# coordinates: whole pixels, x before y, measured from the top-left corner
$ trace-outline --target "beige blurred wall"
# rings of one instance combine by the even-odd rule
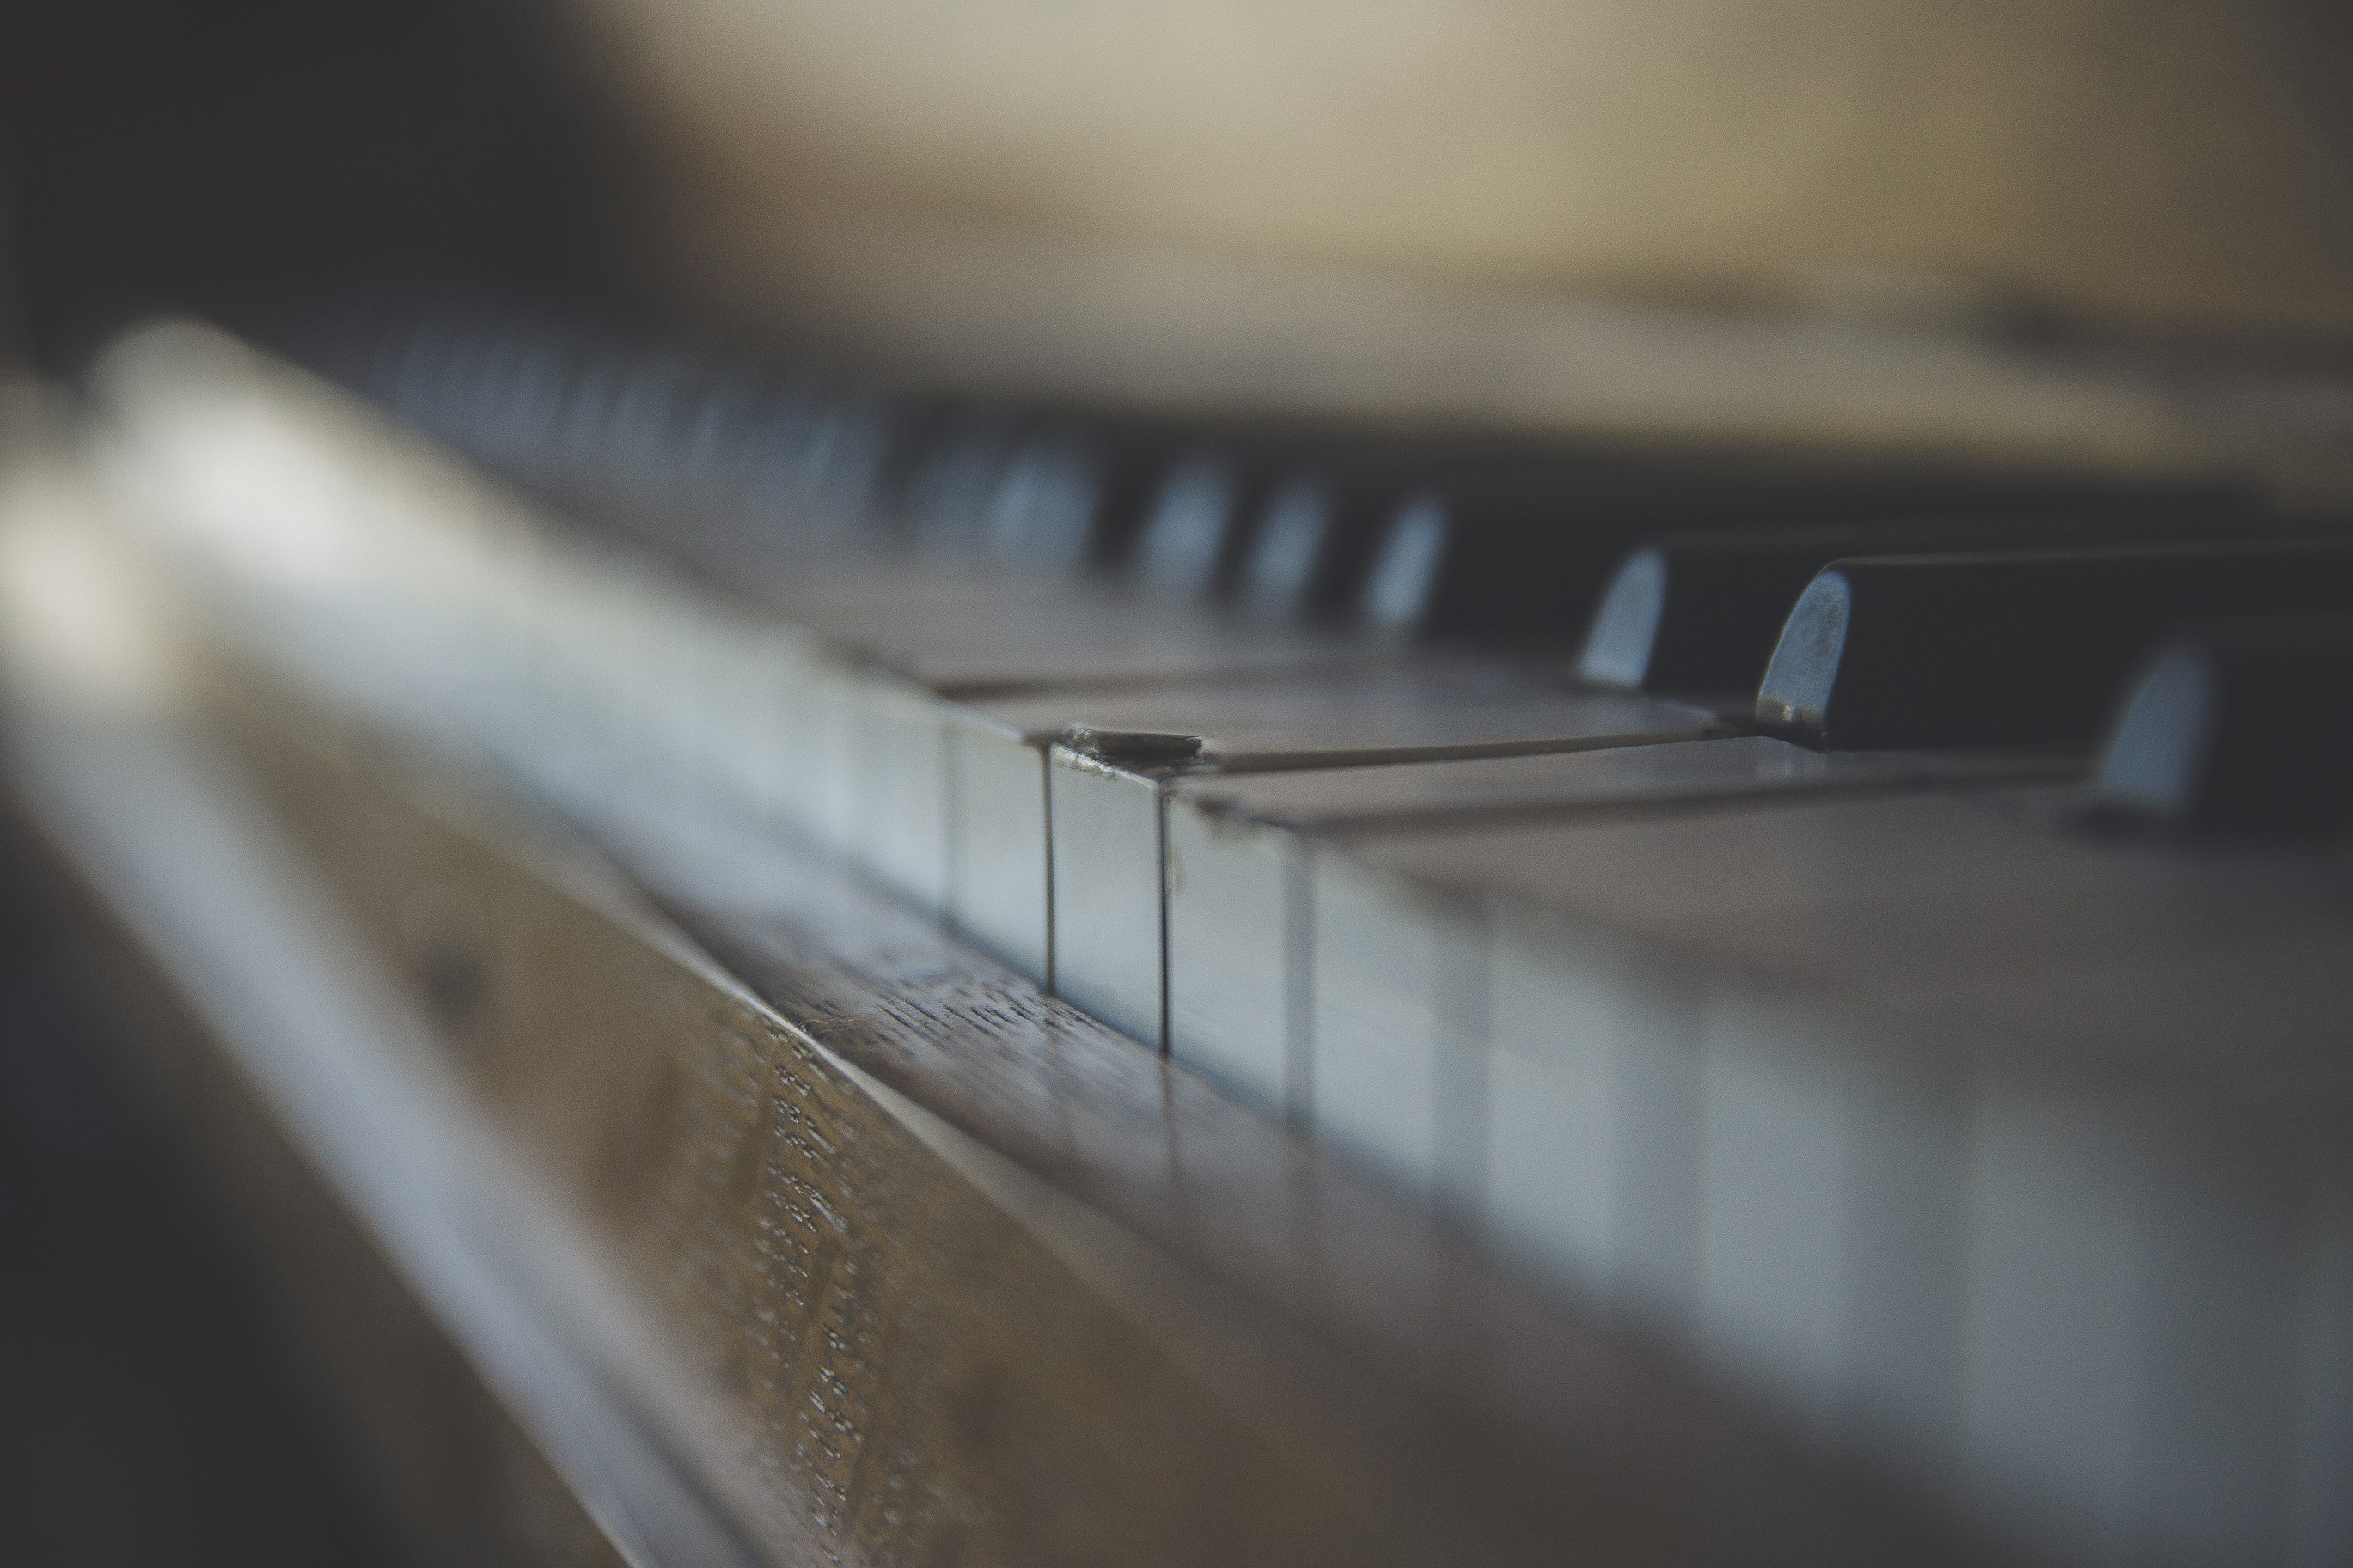
[[[1740,303],[1848,298],[2029,304],[2106,322],[2290,330],[2353,328],[2353,32],[2336,5],[2262,0],[576,0],[610,83],[659,135],[662,222],[687,268],[718,255],[737,273],[769,254],[782,275],[812,216],[848,211],[968,219],[1034,231],[1436,279]]]

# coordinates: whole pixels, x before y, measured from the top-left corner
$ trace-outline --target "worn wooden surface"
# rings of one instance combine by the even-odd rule
[[[1926,1538],[1878,1500],[1834,1495],[1783,1462],[1755,1431],[1417,1216],[1337,1175],[1286,1136],[975,958],[815,860],[601,812],[606,855],[451,780],[442,766],[303,708],[248,672],[212,685],[211,723],[384,957],[432,1005],[448,1050],[493,1121],[558,1191],[695,1384],[683,1443],[754,1538],[782,1557],[808,1534],[851,1561],[1054,1563],[1903,1561]],[[746,977],[776,1012],[707,963],[610,867],[617,858]],[[565,805],[589,814],[596,780]]]
[[[20,794],[6,800],[10,831],[25,833],[38,885],[28,889],[70,938],[76,983],[103,1012],[111,1038],[129,1051],[132,1088],[168,1111],[172,1131],[200,1166],[259,1278],[269,1332],[283,1335],[319,1386],[349,1446],[343,1457],[366,1477],[404,1557],[448,1564],[546,1564],[575,1568],[618,1568],[622,1559],[440,1323],[424,1310],[343,1199],[296,1148],[232,1058],[140,939],[94,889]]]
[[[358,1408],[419,1515],[510,1545],[544,1519],[559,1562],[583,1521],[632,1563],[1903,1563],[1962,1552],[1887,1500],[1834,1488],[1786,1461],[1767,1432],[1571,1307],[1527,1289],[1445,1227],[1346,1179],[1286,1134],[976,956],[765,826],[720,816],[643,763],[501,736],[496,760],[457,750],[427,714],[375,721],[257,663],[60,497],[10,552],[10,768],[28,811],[213,1037],[230,1109],[191,1113],[266,1128],[220,1157],[301,1175],[255,1183],[259,1230],[289,1251],[292,1298],[355,1373]],[[309,1181],[325,1208],[271,1197]]]

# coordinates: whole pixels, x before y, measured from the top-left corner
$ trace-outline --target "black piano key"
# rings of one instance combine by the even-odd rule
[[[683,353],[642,355],[615,401],[610,432],[604,455],[609,479],[631,499],[647,501],[678,498],[693,479],[684,467],[688,431],[720,381],[721,368],[700,356]]]
[[[1587,519],[1546,489],[1506,484],[1481,493],[1460,487],[1417,496],[1397,510],[1366,578],[1359,606],[1365,622],[1390,634],[1514,642],[1546,637],[1564,639],[1583,624],[1592,594],[1630,541],[1631,525]]]
[[[752,543],[835,540],[869,522],[879,464],[891,431],[888,407],[854,389],[828,384],[811,372],[795,374],[746,374],[700,400],[681,431],[681,499],[698,503],[703,527],[717,534]]]
[[[714,398],[687,432],[691,460],[708,475],[716,489],[739,497],[747,510],[756,513],[800,492],[807,479],[810,447],[822,421],[834,412],[839,396],[811,375],[745,382],[733,406]]]
[[[871,386],[828,388],[791,418],[788,437],[765,461],[772,485],[765,504],[786,536],[807,523],[834,538],[860,534],[876,542],[907,541],[916,536],[914,491],[924,480],[945,428],[963,412],[934,399]]]
[[[498,416],[514,350],[511,333],[489,323],[466,333],[448,368],[445,397],[438,414],[447,437],[465,450],[487,450],[486,434]]]
[[[441,394],[459,338],[456,323],[429,316],[391,336],[381,396],[393,412],[422,428],[432,429],[432,411]]]
[[[557,430],[566,383],[567,366],[559,345],[541,334],[518,332],[500,390],[488,412],[488,419],[478,426],[483,456],[503,471],[518,471],[545,451]]]
[[[1251,538],[1242,569],[1239,600],[1252,614],[1278,619],[1311,619],[1340,615],[1353,597],[1376,552],[1397,487],[1388,476],[1350,472],[1333,465],[1294,471],[1273,487],[1251,528]]]
[[[1577,674],[1589,683],[1620,689],[1689,693],[1754,693],[1790,608],[1818,570],[1842,557],[1869,554],[2162,542],[2260,524],[2262,512],[2254,496],[2203,488],[2141,496],[2093,507],[1949,519],[1913,519],[1820,528],[1715,531],[1672,534],[1643,543],[1620,559],[1599,593],[1579,658]]]
[[[1015,445],[995,485],[986,519],[987,550],[998,561],[1043,573],[1065,574],[1084,569],[1116,571],[1132,563],[1156,491],[1170,467],[1179,433],[1166,426],[1138,420],[1073,422],[1058,421],[1028,434]]]
[[[1266,467],[1228,444],[1185,450],[1166,468],[1141,524],[1134,562],[1135,581],[1149,592],[1170,598],[1204,600],[1228,592],[1237,581],[1250,537],[1249,523],[1263,506],[1270,478]]]
[[[1674,459],[1604,453],[1559,455],[1462,469],[1409,495],[1394,515],[1366,579],[1359,608],[1366,623],[1396,635],[1572,647],[1585,636],[1595,603],[1624,552],[1661,531],[1829,525],[1894,518],[1921,520],[2076,501],[2096,488],[2084,481],[1902,472],[1822,473],[1721,459]]]
[[[2340,830],[2353,824],[2353,618],[2219,624],[2175,637],[2155,651],[2126,690],[2096,773],[2094,791],[2101,812],[2194,829],[2263,833],[2305,833]]]
[[[675,409],[668,441],[669,463],[676,483],[699,500],[734,495],[741,482],[744,458],[758,429],[774,406],[780,404],[807,406],[812,391],[787,369],[771,369],[741,363],[718,363],[685,392]]]
[[[1532,461],[1525,447],[1441,433],[1336,435],[1326,432],[1296,441],[1308,449],[1276,464],[1276,477],[1250,527],[1235,595],[1243,607],[1258,615],[1286,618],[1359,620],[1368,579],[1394,532],[1399,506],[1467,473],[1522,473]]]
[[[576,361],[569,376],[545,471],[547,478],[564,489],[586,492],[602,483],[612,416],[629,370],[628,360],[616,350],[591,351]]]
[[[927,427],[916,437],[892,497],[897,527],[920,546],[948,551],[978,551],[986,540],[985,524],[992,499],[1012,452],[1015,435],[1010,418],[999,410],[953,409],[918,420]]]
[[[996,559],[1050,572],[1075,570],[1086,558],[1097,521],[1103,479],[1098,457],[1075,437],[1057,433],[1036,435],[1012,445],[989,488],[981,521],[986,552]]]
[[[2298,542],[1860,558],[1838,563],[1814,576],[1789,614],[1757,695],[1756,719],[1766,731],[1814,746],[1843,749],[2091,742],[2131,665],[2150,642],[2180,622],[2225,616],[2353,612],[2353,544]]]

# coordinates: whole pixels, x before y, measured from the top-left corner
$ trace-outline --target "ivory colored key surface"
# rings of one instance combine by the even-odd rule
[[[2338,1131],[2353,1100],[2341,1021],[2353,1001],[2353,908],[2332,860],[2292,852],[2196,853],[2080,831],[2076,792],[2044,788],[1909,792],[1319,840],[1310,864],[1313,1121],[1325,1129],[1325,1084],[1398,1071],[1399,1030],[1423,1029],[1433,1091],[1409,1126],[1401,1102],[1334,1131],[1409,1178],[1419,1168],[1520,1250],[1675,1338],[1817,1438],[1963,1495],[1978,1514],[2040,1550],[2126,1558],[2263,1559],[2302,1531],[2348,1546],[2315,1458],[2342,1454],[2353,1363],[2316,1374],[2311,1346],[2339,1343],[2353,1291],[2318,1260],[2341,1247],[2347,1173]],[[1486,1097],[1475,1120],[1447,1100],[1475,1088]]]
[[[1116,730],[1077,721],[1049,763],[1053,972],[1058,993],[1153,1045],[1165,1038],[1161,797],[1172,778],[1185,772],[1323,766],[1409,758],[1560,751],[1693,738],[1721,728],[1712,716],[1685,705],[1651,699],[1577,692],[1525,678],[1466,669],[1447,676],[1394,671],[1282,686],[1187,709],[1174,705],[1162,723]]]
[[[942,704],[937,710],[942,759],[934,813],[945,824],[942,906],[953,929],[1041,984],[1054,984],[1048,752],[1072,722],[1136,733],[1213,716],[1243,714],[1296,712],[1326,687],[1305,676],[1305,685],[1218,683],[1207,687],[1137,688],[1095,691],[1065,689]],[[1191,736],[1180,742],[1189,754]]]
[[[1124,595],[1097,591],[1005,607],[980,603],[926,606],[917,612],[881,616],[836,632],[902,674],[947,691],[995,690],[1023,685],[1113,684],[1201,677],[1242,676],[1346,662],[1372,653],[1361,640],[1338,634],[1241,621]]]
[[[1304,1013],[1310,961],[1308,867],[1313,839],[1354,843],[1447,823],[1671,806],[1776,794],[1992,782],[2073,773],[2071,760],[2019,753],[1820,753],[1766,737],[1726,737],[1519,757],[1419,762],[1326,771],[1232,774],[1178,780],[1170,787],[1167,815],[1170,1053],[1261,1101],[1304,1120],[1310,1113]],[[1319,1113],[1346,1118],[1333,1084],[1325,1083]],[[1367,1091],[1384,1093],[1380,1075],[1368,1076]]]
[[[1455,818],[1491,819],[1500,814],[1622,807],[1794,789],[1887,786],[1913,776],[1898,758],[1831,756],[1768,738],[1725,737],[1515,757],[1416,762],[1343,769],[1178,778],[1169,788],[1166,813],[1170,1055],[1265,1104],[1304,1121],[1312,1112],[1304,1022],[1310,964],[1309,868],[1313,838],[1356,841]],[[1350,1118],[1336,1084],[1325,1084],[1323,1106],[1337,1118]],[[1399,1041],[1398,1053],[1419,1059],[1434,1040]],[[1391,1097],[1378,1075],[1367,1076],[1366,1091]]]
[[[947,737],[955,707],[942,693],[968,692],[975,702],[1013,700],[984,693],[1177,686],[1271,677],[1379,659],[1383,650],[1345,636],[1223,622],[1202,612],[1077,585],[995,587],[943,576],[897,600],[885,589],[865,599],[851,594],[816,618],[829,638],[807,638],[807,656],[782,667],[774,721],[790,735],[794,806],[786,812],[821,841],[851,847],[893,887],[933,910],[951,902]],[[1042,949],[1042,935],[1031,942],[990,943],[1042,978],[1027,955]],[[962,841],[987,852],[999,831],[987,814]]]
[[[1089,577],[1024,573],[980,560],[864,547],[773,553],[767,560],[706,567],[728,592],[812,635],[828,638],[911,679],[945,689],[1000,690],[1018,684],[1101,684],[1294,668],[1366,655],[1362,640],[1265,619],[1222,614],[1208,606]]]
[[[1389,665],[1259,683],[1229,682],[1209,687],[1030,693],[944,706],[944,813],[948,822],[944,906],[956,929],[1042,982],[1052,974],[1047,749],[1071,725],[1124,736],[1130,750],[1157,746],[1156,763],[1218,766],[1347,762],[1436,750],[1520,750],[1556,743],[1556,729],[1604,714],[1668,716],[1675,725],[1706,721],[1672,705],[1598,710],[1546,682],[1500,668],[1434,662],[1413,674]]]
[[[842,838],[898,889],[946,914],[953,927],[1042,983],[1051,979],[1046,751],[1071,725],[1124,737],[1163,762],[1198,765],[1335,763],[1451,746],[1462,752],[1522,750],[1553,743],[1552,729],[1588,711],[1556,684],[1509,668],[1433,658],[1408,668],[1385,661],[1278,679],[1050,689],[953,701],[881,670],[844,678],[836,694],[845,732]]]

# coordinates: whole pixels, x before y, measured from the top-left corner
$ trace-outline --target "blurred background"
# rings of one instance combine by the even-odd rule
[[[2217,455],[2342,482],[2353,325],[2353,10],[2319,0],[15,0],[0,9],[0,376],[66,384],[124,325],[161,312],[195,314],[301,356],[418,308],[530,315],[752,348],[817,344],[924,384],[1229,410],[1424,419],[2135,468]],[[254,1290],[157,1114],[105,1068],[121,1023],[13,851],[0,871],[0,1556],[13,1563],[374,1562],[377,1521],[276,1354]]]
[[[318,320],[419,299],[529,299],[610,315],[634,305],[607,180],[609,136],[584,107],[536,10],[487,0],[317,5],[274,0],[22,0],[0,8],[0,355],[69,379],[113,331],[156,310],[194,312],[281,342]],[[58,928],[58,891],[27,879],[34,859],[10,845],[0,855],[0,1558],[21,1564],[366,1563],[381,1560],[382,1522],[283,1348],[263,1289],[160,1108],[143,1101],[120,1058],[139,1026],[101,1004],[123,987],[87,970],[93,946]]]
[[[0,156],[5,158],[11,325],[26,352],[49,370],[67,371],[122,322],[160,309],[193,311],[252,330],[282,332],[303,312],[431,290],[617,303],[625,289],[606,169],[610,152],[554,52],[538,7],[503,4],[367,4],[321,7],[268,0],[132,0],[90,5],[27,0],[0,19]]]

